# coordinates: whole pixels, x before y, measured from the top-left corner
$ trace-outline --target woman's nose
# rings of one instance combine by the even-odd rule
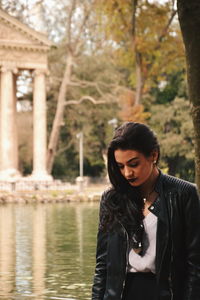
[[[124,172],[124,176],[127,178],[132,178],[133,176],[133,170],[130,168],[126,166],[125,165]]]

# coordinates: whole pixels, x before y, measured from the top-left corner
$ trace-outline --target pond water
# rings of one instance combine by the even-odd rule
[[[6,205],[0,206],[0,299],[3,300],[18,299],[16,300],[31,299],[39,300],[48,299],[83,300],[91,299],[91,287],[95,262],[96,237],[98,218],[98,204],[58,204],[18,205]]]

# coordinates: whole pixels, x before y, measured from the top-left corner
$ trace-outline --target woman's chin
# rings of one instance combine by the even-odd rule
[[[138,179],[136,179],[132,181],[128,181],[130,185],[136,187],[140,185],[140,181],[139,183]]]

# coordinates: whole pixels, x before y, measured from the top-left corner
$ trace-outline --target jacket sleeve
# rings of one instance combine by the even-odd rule
[[[92,300],[103,300],[104,296],[106,283],[107,263],[107,247],[108,233],[102,230],[100,224],[101,224],[101,220],[103,216],[104,212],[104,203],[106,195],[104,193],[101,200],[100,207],[100,216],[99,227],[97,237],[96,259],[96,263],[94,279],[92,290]]]
[[[185,296],[184,300],[200,300],[200,199],[197,191],[195,187],[192,187],[188,197],[185,200],[185,211],[186,233],[185,231],[187,258],[187,264],[188,274],[186,284]]]

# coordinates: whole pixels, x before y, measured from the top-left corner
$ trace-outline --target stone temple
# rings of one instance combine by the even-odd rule
[[[2,10],[0,10],[0,181],[18,180],[21,176],[18,167],[18,144],[17,140],[16,107],[17,96],[16,95],[16,82],[19,71],[28,70],[32,73],[34,78],[33,83],[33,170],[30,179],[38,181],[47,181],[53,178],[47,173],[46,162],[47,137],[46,126],[46,89],[45,78],[48,71],[47,58],[48,52],[52,44],[45,35],[30,28],[19,21]]]

